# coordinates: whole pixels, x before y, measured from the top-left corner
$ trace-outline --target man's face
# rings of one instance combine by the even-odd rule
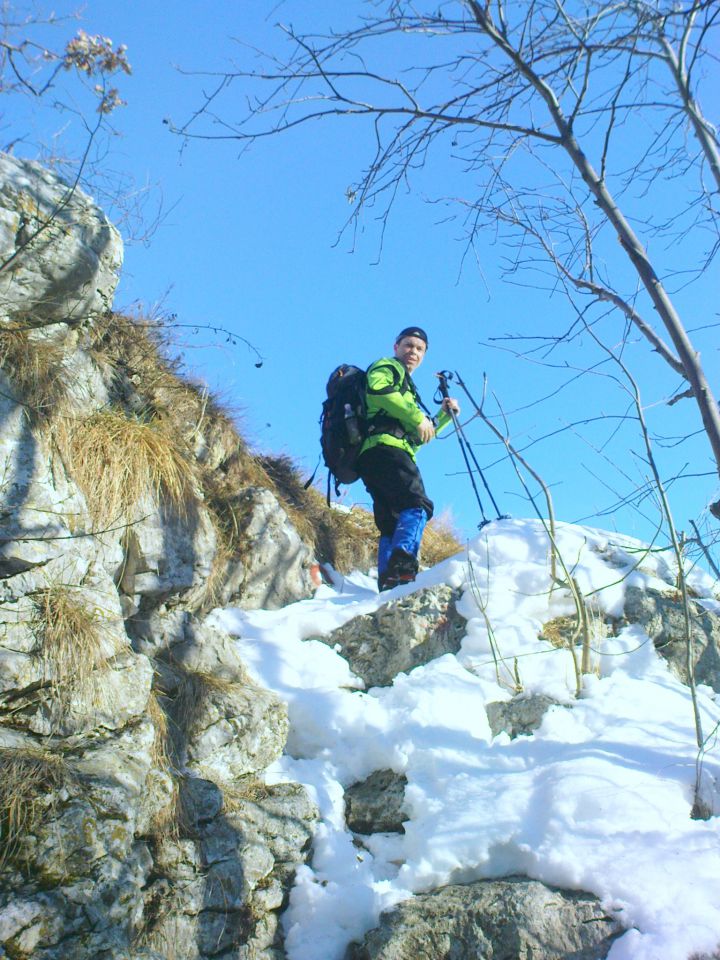
[[[422,339],[412,336],[406,336],[394,344],[395,358],[399,360],[410,374],[419,366],[423,359],[427,348],[425,343]]]

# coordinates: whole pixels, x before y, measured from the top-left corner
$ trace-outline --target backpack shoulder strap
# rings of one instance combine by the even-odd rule
[[[409,392],[422,411],[432,420],[433,414],[424,403],[411,377],[399,361],[389,358],[385,358],[375,362],[367,371],[368,376],[372,370],[387,369],[392,371],[393,383],[383,388],[372,388],[368,380],[367,390],[368,394],[377,395],[386,395],[397,391],[402,394]]]
[[[375,396],[384,395],[396,392],[403,394],[412,388],[409,376],[400,363],[390,358],[384,358],[373,363],[368,369],[367,392]],[[392,372],[392,383],[385,387],[381,388],[374,388],[370,385],[369,376],[371,371],[382,370],[386,369]]]

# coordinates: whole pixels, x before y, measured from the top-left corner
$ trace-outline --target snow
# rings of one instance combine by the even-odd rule
[[[690,690],[675,678],[640,627],[628,626],[612,639],[596,629],[592,674],[586,675],[579,698],[571,653],[537,637],[543,624],[576,608],[567,589],[550,589],[549,540],[541,521],[502,520],[489,524],[462,554],[420,574],[415,584],[378,596],[373,580],[359,573],[320,588],[313,598],[274,612],[230,609],[214,613],[217,623],[234,636],[253,676],[287,701],[291,728],[286,755],[268,771],[268,782],[292,780],[305,784],[321,810],[310,864],[299,869],[284,919],[289,960],[340,960],[348,943],[376,925],[380,912],[413,895],[448,883],[521,874],[559,887],[593,892],[627,929],[610,950],[610,960],[680,960],[694,953],[715,951],[720,942],[720,817],[691,820],[697,749]],[[397,677],[391,687],[366,690],[337,652],[314,638],[417,588],[445,582],[464,591],[458,609],[469,621],[461,649]],[[556,540],[566,566],[597,615],[620,615],[627,585],[668,589],[675,578],[672,556],[621,536],[559,523]],[[405,835],[376,834],[366,839],[367,850],[356,848],[344,821],[344,788],[386,767],[407,777]],[[533,736],[492,738],[484,707],[489,702],[510,699],[518,675],[523,691],[557,698]],[[720,814],[720,759],[710,736],[702,767],[704,799]],[[720,721],[720,699],[707,687],[699,687],[698,700],[706,737]],[[689,578],[708,609],[720,610],[711,578],[696,569]]]

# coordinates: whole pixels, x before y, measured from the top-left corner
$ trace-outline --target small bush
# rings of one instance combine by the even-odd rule
[[[184,517],[194,497],[195,475],[194,465],[170,423],[165,420],[129,414],[116,408],[100,411],[84,419],[64,419],[58,423],[56,431],[58,442],[87,500],[91,516],[96,524],[130,523],[137,519],[142,502],[150,495],[157,503],[168,504]]]

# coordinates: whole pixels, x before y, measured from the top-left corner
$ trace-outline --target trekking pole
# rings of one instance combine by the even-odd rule
[[[494,507],[498,519],[509,519],[509,515],[501,513],[480,465],[460,423],[454,411],[449,410],[453,420],[466,464],[470,473],[472,483],[479,500],[473,474],[468,461],[468,453],[471,458]],[[442,371],[436,374],[440,382],[440,392],[443,398],[449,398],[448,381],[454,378],[451,371]],[[460,381],[458,375],[455,375],[467,394],[466,386]],[[491,521],[487,520],[483,514],[483,526]]]
[[[459,373],[455,370],[455,378],[458,384],[462,388],[477,414],[501,442],[505,445],[508,456],[523,487],[540,520],[544,523],[542,515],[533,496],[518,467],[518,463],[522,465],[535,480],[543,491],[546,500],[550,539],[553,548],[551,552],[551,575],[553,583],[557,580],[555,572],[556,559],[558,555],[556,543],[556,533],[554,507],[550,490],[542,477],[538,474],[521,454],[510,442],[509,437],[504,435],[483,411],[486,384],[487,378],[485,377],[482,401],[479,405],[472,396]]]
[[[448,409],[453,422],[460,447],[480,510],[482,518],[482,522],[478,525],[478,529],[480,529],[490,522],[486,517],[480,495],[475,480],[464,441],[461,428],[455,411],[451,408]],[[436,374],[439,380],[439,390],[443,399],[449,399],[449,392],[447,383],[448,379],[448,371],[442,371]]]
[[[455,380],[464,392],[478,415],[504,445],[511,459],[520,463],[531,475],[543,490],[547,503],[548,515],[553,532],[555,522],[553,504],[549,488],[542,478],[519,452],[492,422],[483,411],[484,397],[480,405],[475,400],[459,373],[455,371]],[[531,495],[525,486],[527,493],[536,510],[540,514]]]

